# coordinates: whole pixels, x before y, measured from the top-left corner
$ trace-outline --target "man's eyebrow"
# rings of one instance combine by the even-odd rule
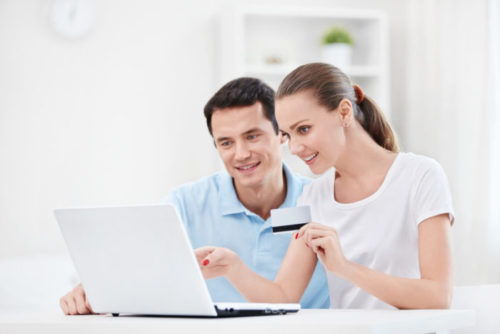
[[[231,138],[229,137],[218,137],[220,138],[216,138],[216,142],[220,142],[225,141]]]
[[[258,132],[263,131],[260,128],[256,127],[257,128],[252,128],[248,130],[243,133],[242,134],[242,135],[246,135],[254,132]],[[216,137],[216,142],[226,141],[227,140],[231,139],[231,137],[218,137],[217,139]]]
[[[259,128],[253,128],[251,129],[250,129],[244,132],[243,135],[244,135],[254,132],[258,132],[262,130]]]
[[[309,119],[304,119],[302,120],[301,120],[295,123],[290,126],[290,130],[294,131],[292,130],[300,123],[308,120]]]

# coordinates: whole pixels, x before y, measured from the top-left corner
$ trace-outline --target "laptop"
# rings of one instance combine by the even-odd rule
[[[183,224],[175,207],[168,205],[61,209],[54,212],[71,257],[93,311],[97,313],[110,313],[116,316],[122,314],[175,316],[214,317],[284,314],[299,311],[301,304],[229,303],[213,303]]]

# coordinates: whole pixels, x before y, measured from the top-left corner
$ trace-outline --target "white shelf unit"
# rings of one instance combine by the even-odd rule
[[[345,71],[347,75],[378,103],[384,113],[390,118],[389,72],[388,61],[388,24],[385,12],[377,10],[349,9],[295,6],[238,6],[225,10],[219,19],[217,66],[219,76],[216,84],[219,86],[232,79],[242,76],[250,76],[260,78],[276,89],[283,78],[300,64],[320,61],[321,36],[330,26],[340,26],[349,30],[354,40],[352,66]],[[271,64],[266,60],[270,58],[279,59],[279,63]],[[300,171],[309,171],[302,167]]]

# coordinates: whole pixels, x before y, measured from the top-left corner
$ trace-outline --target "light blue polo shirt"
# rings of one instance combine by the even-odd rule
[[[236,195],[231,176],[225,171],[221,171],[210,176],[191,183],[185,184],[172,190],[167,197],[167,202],[174,204],[177,208],[185,225],[193,247],[212,246],[226,247],[236,252],[246,264],[255,272],[269,280],[273,280],[279,269],[290,242],[291,234],[273,234],[270,219],[264,220],[259,216],[245,208]],[[300,302],[303,308],[329,308],[329,292],[324,271],[318,263],[313,276]],[[242,295],[223,277],[207,280],[208,289],[214,302],[246,302]],[[287,194],[284,202],[280,207],[294,207],[303,187],[311,180],[292,173],[285,164],[283,165],[287,182]]]

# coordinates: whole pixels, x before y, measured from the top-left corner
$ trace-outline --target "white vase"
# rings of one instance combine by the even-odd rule
[[[339,68],[344,71],[348,70],[351,65],[352,55],[352,46],[348,44],[342,43],[334,43],[332,44],[327,44],[322,46],[321,53],[321,58],[323,62],[331,64]]]

